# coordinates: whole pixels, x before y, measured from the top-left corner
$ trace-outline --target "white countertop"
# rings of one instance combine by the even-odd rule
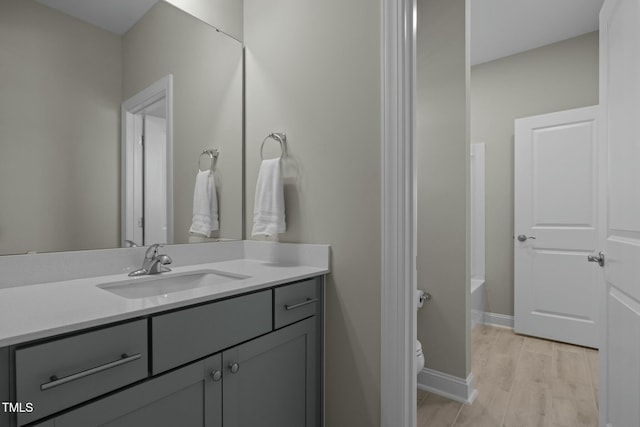
[[[0,347],[12,345],[149,314],[257,290],[328,273],[328,265],[302,265],[296,262],[244,258],[177,267],[156,277],[208,269],[249,277],[221,284],[202,287],[151,297],[128,299],[114,294],[96,286],[131,279],[124,273],[5,288],[0,290]],[[151,276],[140,276],[145,279]]]

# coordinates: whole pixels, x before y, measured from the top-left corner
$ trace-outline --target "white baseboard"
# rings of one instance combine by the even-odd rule
[[[501,314],[497,313],[485,312],[484,315],[484,324],[503,327],[512,328],[514,327],[514,316]]]
[[[427,391],[462,403],[471,404],[475,399],[477,395],[474,376],[471,372],[466,379],[454,376],[431,369],[424,368],[418,375],[417,385],[419,389]]]

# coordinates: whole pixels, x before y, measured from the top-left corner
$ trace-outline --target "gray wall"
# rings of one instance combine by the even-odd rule
[[[372,427],[380,424],[380,202],[381,92],[380,79],[381,2],[377,0],[335,0],[313,1],[287,0],[246,0],[245,5],[246,85],[246,174],[247,234],[251,232],[256,180],[260,159],[260,143],[269,132],[286,131],[289,143],[289,157],[285,163],[285,193],[287,232],[279,236],[279,241],[325,243],[331,244],[331,272],[326,287],[326,425],[334,427]],[[269,154],[278,153],[277,144],[270,141]]]
[[[418,336],[422,343],[426,358],[426,367],[466,379],[469,368],[469,312],[468,308],[469,280],[469,260],[467,243],[469,239],[469,197],[468,68],[466,45],[465,0],[418,0],[417,63],[417,138],[418,216],[417,220],[418,236],[417,260],[418,276],[418,288],[429,291],[434,298],[418,313]]]
[[[3,0],[0,4],[0,167],[0,254],[25,252],[115,247],[119,242],[119,124],[122,84],[121,38],[31,1],[21,0]]]
[[[472,67],[471,72],[471,136],[472,142],[486,142],[486,284],[488,295],[486,311],[509,315],[513,314],[514,279],[513,274],[513,157],[514,119],[528,116],[598,104],[598,33],[594,32],[571,39]]]
[[[243,175],[242,166],[242,45],[237,41],[217,31],[212,27],[168,4],[159,1],[123,38],[124,69],[123,76],[124,100],[129,98],[169,73],[173,75],[174,113],[173,131],[174,141],[174,243],[188,243],[193,209],[193,191],[199,156],[204,149],[217,148],[220,152],[215,172],[220,220],[220,230],[215,236],[225,238],[242,238]],[[202,168],[209,167],[209,159],[203,159]]]

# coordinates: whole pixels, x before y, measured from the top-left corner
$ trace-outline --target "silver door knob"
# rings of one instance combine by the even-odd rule
[[[214,370],[216,371],[212,371],[210,375],[213,381],[216,382],[220,381],[222,377],[222,372],[218,370]]]
[[[521,242],[524,242],[529,239],[536,239],[536,238],[532,236],[527,236],[522,234],[517,236],[517,240]]]
[[[589,262],[596,262],[598,263],[600,267],[604,267],[605,263],[605,254],[601,251],[600,251],[597,256],[590,255],[589,254],[587,258]]]
[[[229,370],[234,374],[238,372],[239,370],[239,364],[235,363],[229,365]]]

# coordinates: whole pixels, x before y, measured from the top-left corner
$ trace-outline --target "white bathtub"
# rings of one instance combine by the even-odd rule
[[[481,278],[472,278],[470,287],[471,293],[471,315],[472,327],[476,326],[475,325],[484,323],[485,299],[485,280]]]
[[[471,196],[470,200],[471,218],[471,281],[470,285],[471,299],[471,311],[472,327],[479,323],[484,323],[484,313],[486,308],[485,273],[485,143],[475,143],[471,145],[471,162],[470,166],[471,184]]]

